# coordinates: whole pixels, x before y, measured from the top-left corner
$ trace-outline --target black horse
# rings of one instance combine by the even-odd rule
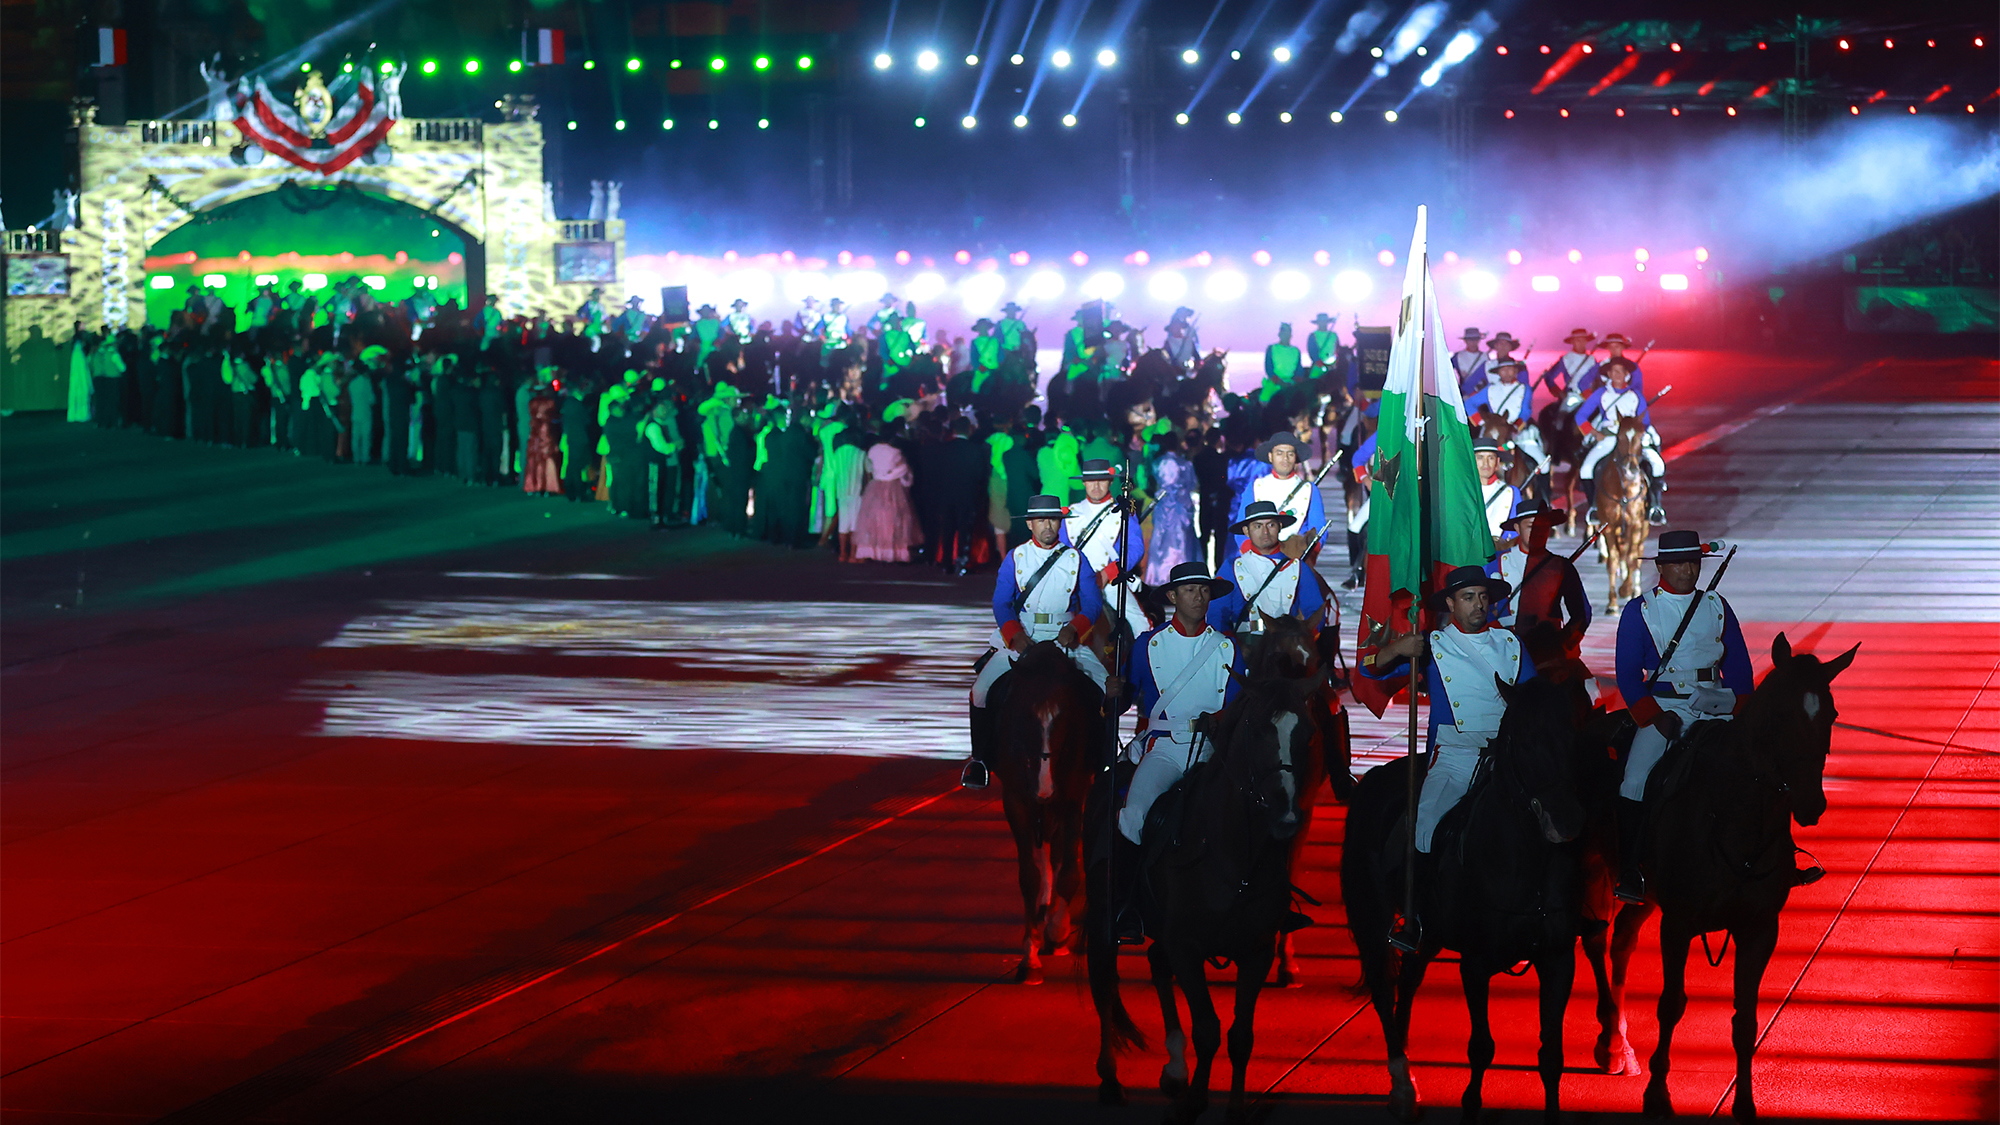
[[[1372,998],[1383,1025],[1391,1080],[1390,1111],[1405,1122],[1418,1118],[1418,1097],[1406,1054],[1411,1005],[1429,962],[1444,948],[1459,952],[1461,978],[1472,1026],[1468,1049],[1470,1076],[1462,1102],[1468,1121],[1480,1110],[1483,1078],[1495,1052],[1487,1015],[1490,977],[1524,960],[1533,963],[1540,987],[1541,1042],[1538,1063],[1544,1086],[1546,1119],[1555,1122],[1559,1108],[1563,1021],[1574,978],[1581,872],[1577,850],[1565,845],[1582,830],[1584,815],[1574,777],[1576,722],[1573,694],[1568,688],[1537,677],[1515,686],[1498,684],[1508,706],[1500,729],[1468,791],[1433,841],[1436,864],[1419,903],[1423,929],[1420,953],[1398,956],[1387,940],[1393,914],[1401,902],[1409,759],[1377,766],[1362,778],[1352,799],[1342,860],[1342,889],[1350,927]]]
[[[1277,939],[1291,913],[1292,839],[1301,828],[1299,773],[1315,750],[1314,696],[1325,680],[1312,672],[1291,677],[1292,657],[1280,656],[1268,661],[1269,674],[1252,674],[1236,699],[1206,724],[1217,750],[1209,762],[1189,772],[1177,832],[1165,846],[1149,852],[1148,880],[1155,909],[1148,913],[1149,967],[1161,1004],[1167,1051],[1160,1087],[1173,1098],[1172,1119],[1190,1123],[1206,1108],[1212,1062],[1222,1038],[1220,1021],[1210,996],[1204,962],[1230,960],[1236,965],[1235,1009],[1228,1040],[1232,1071],[1229,1119],[1241,1120],[1257,999],[1273,961]],[[1105,908],[1106,868],[1098,862],[1089,871],[1087,946],[1092,997],[1100,1018],[1099,1095],[1104,1104],[1123,1104],[1124,1090],[1117,1076],[1117,1053],[1146,1045],[1118,994],[1117,950],[1110,938]],[[1177,981],[1188,1005],[1196,1061],[1191,1073],[1173,988]],[[1108,771],[1093,794],[1092,818],[1111,815]]]
[[[1796,880],[1790,820],[1810,828],[1828,808],[1822,779],[1836,711],[1829,684],[1852,663],[1859,646],[1829,661],[1793,652],[1782,632],[1772,643],[1773,666],[1733,722],[1698,724],[1655,769],[1641,858],[1650,902],[1659,905],[1663,979],[1658,1011],[1660,1034],[1642,1107],[1648,1116],[1673,1114],[1667,1083],[1673,1033],[1686,1008],[1685,965],[1695,935],[1723,929],[1735,942],[1733,1044],[1738,1065],[1731,1113],[1742,1121],[1756,1117],[1751,1067],[1758,1035],[1757,1000],[1762,977],[1776,945],[1779,915]],[[1651,905],[1625,907],[1617,920],[1622,936],[1629,916],[1634,937]]]

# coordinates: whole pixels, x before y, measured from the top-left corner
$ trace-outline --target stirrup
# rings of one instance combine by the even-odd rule
[[[1422,941],[1422,926],[1420,918],[1411,917],[1407,918],[1399,917],[1398,921],[1387,936],[1387,941],[1390,946],[1406,954],[1419,954]]]
[[[960,787],[970,789],[983,789],[989,786],[990,772],[985,764],[977,759],[967,759],[962,769]]]
[[[1642,889],[1634,889],[1621,880],[1614,889],[1614,898],[1619,902],[1636,905],[1644,904],[1646,900]],[[1639,885],[1643,889],[1643,881]]]

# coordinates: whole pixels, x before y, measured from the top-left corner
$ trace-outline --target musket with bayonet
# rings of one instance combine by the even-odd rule
[[[1229,632],[1233,635],[1249,617],[1254,610],[1257,601],[1276,579],[1287,567],[1296,562],[1303,565],[1303,560],[1318,544],[1330,524],[1324,522],[1309,538],[1305,547],[1296,558],[1288,556],[1282,562],[1275,566],[1254,594],[1250,595],[1245,601],[1243,609],[1232,623]]]

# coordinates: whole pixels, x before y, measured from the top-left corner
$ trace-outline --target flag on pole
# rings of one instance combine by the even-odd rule
[[[542,28],[537,30],[537,53],[534,65],[562,65],[564,61],[564,32],[559,29]]]
[[[127,65],[127,32],[120,28],[99,27],[97,31],[97,58],[93,65],[103,67]]]
[[[1406,681],[1406,674],[1384,679],[1369,676],[1379,645],[1424,624],[1418,614],[1447,571],[1462,565],[1483,565],[1493,557],[1493,542],[1483,506],[1468,417],[1452,367],[1427,256],[1427,212],[1420,205],[1405,273],[1369,472],[1371,476],[1364,604],[1358,632],[1357,661],[1363,674],[1353,679],[1354,696],[1379,717]]]

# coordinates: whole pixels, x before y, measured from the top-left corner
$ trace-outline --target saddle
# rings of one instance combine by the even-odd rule
[[[1697,722],[1686,728],[1681,737],[1672,743],[1648,776],[1643,801],[1648,809],[1655,807],[1660,800],[1673,796],[1684,788],[1692,775],[1696,748],[1723,734],[1726,725],[1722,720],[1709,719]]]

